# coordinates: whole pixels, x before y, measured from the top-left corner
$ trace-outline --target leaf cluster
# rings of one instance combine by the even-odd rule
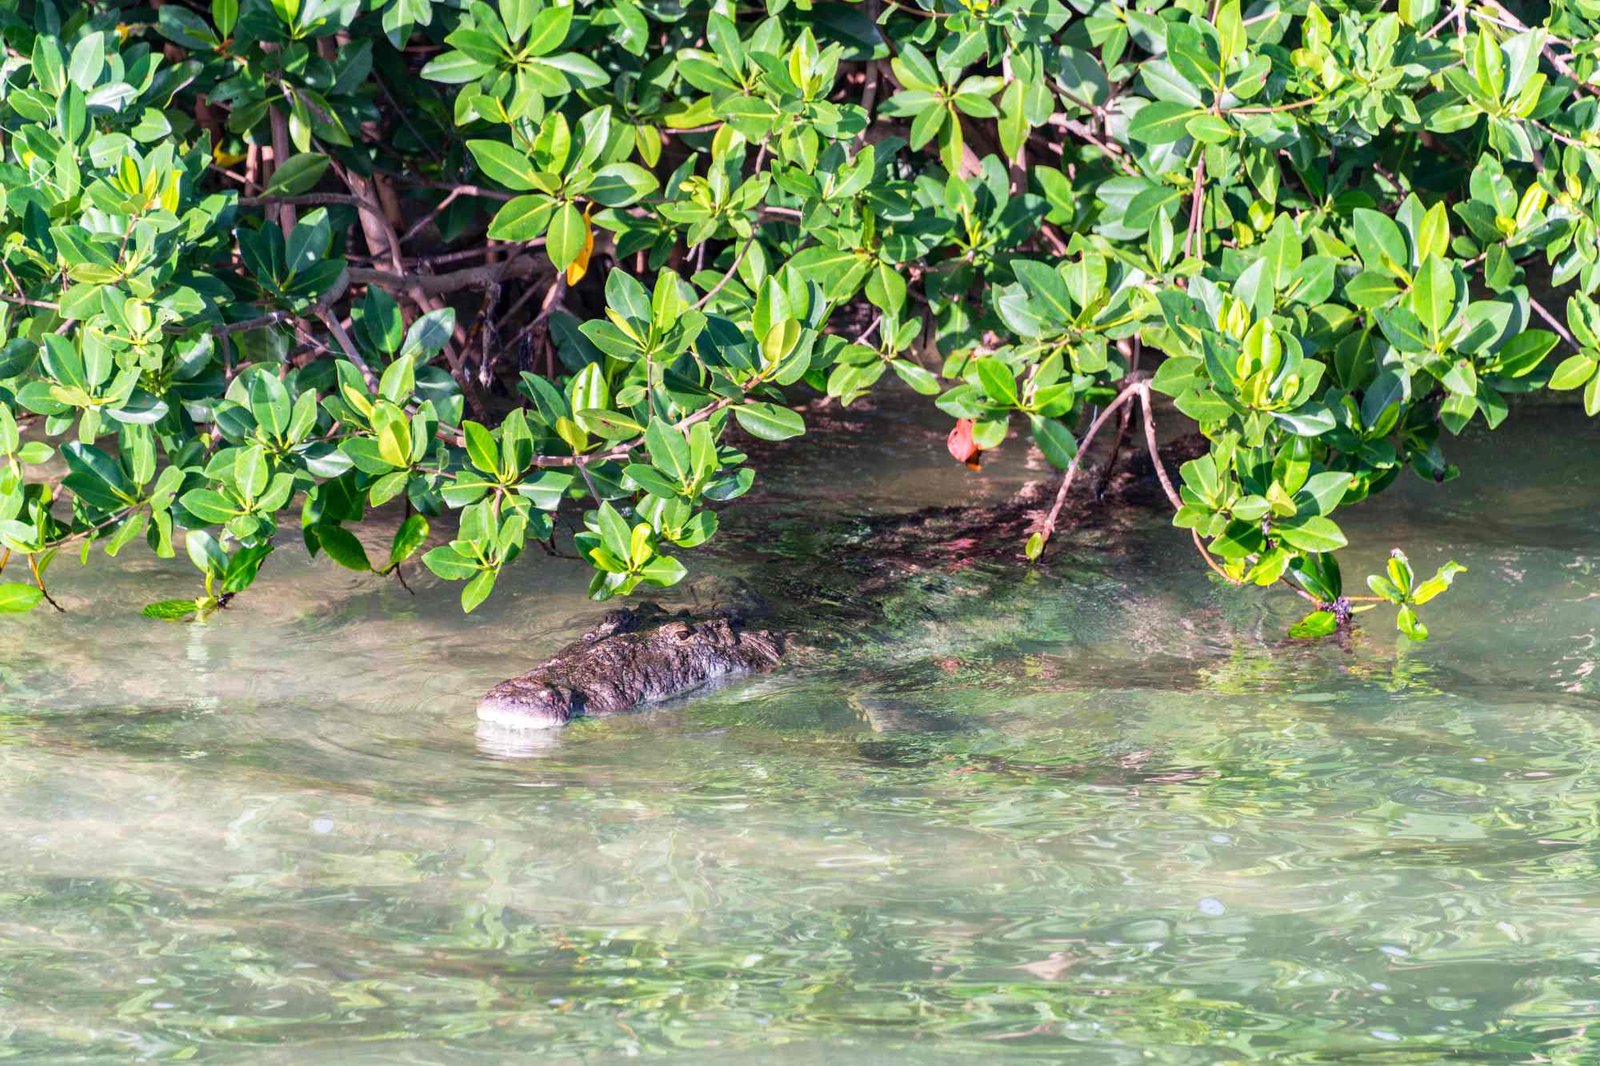
[[[397,574],[416,557],[475,608],[532,541],[556,552],[564,537],[592,567],[597,598],[682,580],[680,555],[716,534],[718,508],[748,491],[755,477],[740,436],[780,442],[806,430],[785,397],[805,387],[850,404],[888,378],[928,396],[961,426],[972,459],[1021,433],[1071,479],[1096,411],[1155,391],[1211,442],[1173,490],[1175,521],[1224,581],[1293,587],[1313,608],[1299,635],[1337,630],[1363,603],[1344,594],[1333,555],[1347,543],[1338,515],[1406,471],[1447,481],[1449,436],[1506,418],[1514,396],[1544,388],[1579,390],[1591,415],[1600,397],[1600,9],[1590,0],[1360,6],[1158,0],[1135,7],[1084,0],[651,0],[212,0],[143,6],[118,0],[19,0],[0,16],[0,553],[30,579],[0,584],[0,611],[46,602],[45,568],[67,545],[185,550],[205,581],[202,596],[151,606],[154,617],[204,617],[247,589],[293,515],[307,547],[355,570]],[[1419,585],[1400,554],[1370,585],[1412,638],[1427,635],[1415,609],[1450,584],[1454,563]],[[386,504],[403,512],[377,562],[356,531]]]

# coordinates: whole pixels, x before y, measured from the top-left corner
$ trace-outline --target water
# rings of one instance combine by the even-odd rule
[[[1596,878],[1600,520],[1589,458],[1600,432],[1580,416],[1540,409],[1458,449],[1467,476],[1443,490],[1413,480],[1351,519],[1354,575],[1402,543],[1422,568],[1454,556],[1472,569],[1427,615],[1436,640],[1411,648],[1376,623],[1347,648],[1283,642],[1293,598],[1219,590],[1157,521],[1128,536],[1089,532],[1037,577],[981,567],[913,579],[883,614],[792,668],[642,715],[578,724],[538,745],[475,732],[472,703],[486,687],[572,637],[593,614],[571,563],[530,559],[479,614],[462,619],[450,588],[418,580],[418,595],[281,552],[261,589],[207,627],[144,623],[137,605],[185,588],[183,566],[144,560],[57,565],[58,594],[71,610],[6,622],[0,718],[0,1060],[61,1062],[606,1063],[637,1055],[687,1063],[1437,1063],[1597,1062],[1586,1026],[1600,1015],[1600,878]],[[775,491],[728,515],[731,535],[711,565],[734,573],[809,572],[807,595],[849,601],[848,571],[814,555],[862,533],[848,515],[1004,495],[1025,473],[1012,458],[981,479],[940,458],[938,440],[891,411],[854,444],[785,450],[768,468]]]

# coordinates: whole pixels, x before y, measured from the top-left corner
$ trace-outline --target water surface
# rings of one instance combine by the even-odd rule
[[[1417,648],[1377,623],[1345,647],[1284,642],[1294,598],[1218,589],[1159,519],[1126,534],[1084,533],[1041,573],[986,566],[919,575],[866,622],[789,668],[644,714],[579,724],[534,744],[476,732],[472,704],[484,689],[576,635],[594,615],[574,565],[529,557],[477,615],[460,617],[453,587],[418,578],[416,594],[284,550],[238,607],[205,627],[145,623],[137,606],[185,589],[185,565],[140,558],[56,566],[65,613],[5,622],[0,706],[0,1060],[119,1063],[132,1061],[605,1063],[637,1055],[687,1063],[1282,1063],[1597,1062],[1584,1027],[1600,1015],[1600,879],[1596,878],[1600,496],[1590,459],[1600,433],[1579,415],[1541,408],[1455,448],[1466,475],[1443,489],[1413,479],[1350,518],[1352,575],[1401,544],[1423,568],[1453,556],[1471,569],[1427,615],[1436,638]],[[862,439],[788,449],[764,467],[766,494],[731,512],[721,553],[691,562],[840,604],[855,595],[840,546],[871,537],[852,516],[1001,497],[1029,474],[1014,455],[980,478],[947,461],[926,420],[889,411],[870,417]]]

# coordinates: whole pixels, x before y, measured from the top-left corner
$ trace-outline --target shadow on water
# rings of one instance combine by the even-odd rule
[[[285,553],[259,594],[208,627],[149,625],[135,611],[187,576],[149,560],[61,573],[69,614],[18,620],[0,675],[0,1061],[604,1062],[640,1054],[693,1063],[1382,1063],[1596,1061],[1586,1027],[1600,1013],[1596,645],[1600,509],[1583,459],[1598,432],[1577,414],[1547,409],[1459,447],[1463,480],[1444,489],[1414,481],[1351,515],[1352,575],[1402,544],[1424,568],[1453,555],[1472,569],[1429,615],[1436,640],[1413,648],[1375,624],[1346,647],[1283,641],[1294,602],[1215,587],[1159,518],[1082,530],[1038,572],[987,555],[869,582],[875,516],[951,502],[994,503],[1037,474],[1004,450],[981,478],[941,458],[936,423],[891,408],[859,416],[867,431],[773,455],[759,496],[726,514],[726,539],[701,568],[750,578],[806,638],[792,666],[613,720],[586,721],[517,746],[475,731],[473,703],[485,688],[571,639],[594,615],[571,566],[531,559],[477,615],[460,617],[453,588],[418,580],[416,596]]]

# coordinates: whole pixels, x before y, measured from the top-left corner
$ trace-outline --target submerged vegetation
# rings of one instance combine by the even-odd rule
[[[1416,608],[1445,590],[1459,566],[1419,581],[1399,551],[1365,597],[1347,596],[1334,555],[1347,542],[1334,514],[1413,471],[1448,480],[1447,435],[1505,419],[1510,396],[1542,388],[1580,389],[1590,414],[1600,410],[1600,46],[1600,4],[1403,1],[1398,5],[982,0],[584,2],[417,0],[214,0],[204,3],[22,0],[0,16],[0,612],[47,602],[46,570],[64,549],[187,548],[206,591],[146,609],[153,617],[205,617],[251,584],[296,509],[306,546],[352,569],[396,574],[417,555],[474,609],[531,541],[557,552],[569,515],[598,599],[682,580],[680,552],[714,536],[719,505],[748,492],[755,476],[733,430],[774,442],[805,432],[785,393],[802,385],[849,403],[892,374],[956,419],[950,450],[972,465],[1019,430],[1064,474],[1055,506],[1025,544],[1030,559],[1046,550],[1084,448],[1139,424],[1153,451],[1158,393],[1211,442],[1164,490],[1205,564],[1230,584],[1289,585],[1311,605],[1296,635],[1334,633],[1355,611],[1389,602],[1408,636],[1427,635]],[[387,553],[374,560],[350,528],[392,500],[407,512]],[[431,520],[454,510],[460,529],[430,551]],[[1568,288],[1565,307],[1531,294]]]

